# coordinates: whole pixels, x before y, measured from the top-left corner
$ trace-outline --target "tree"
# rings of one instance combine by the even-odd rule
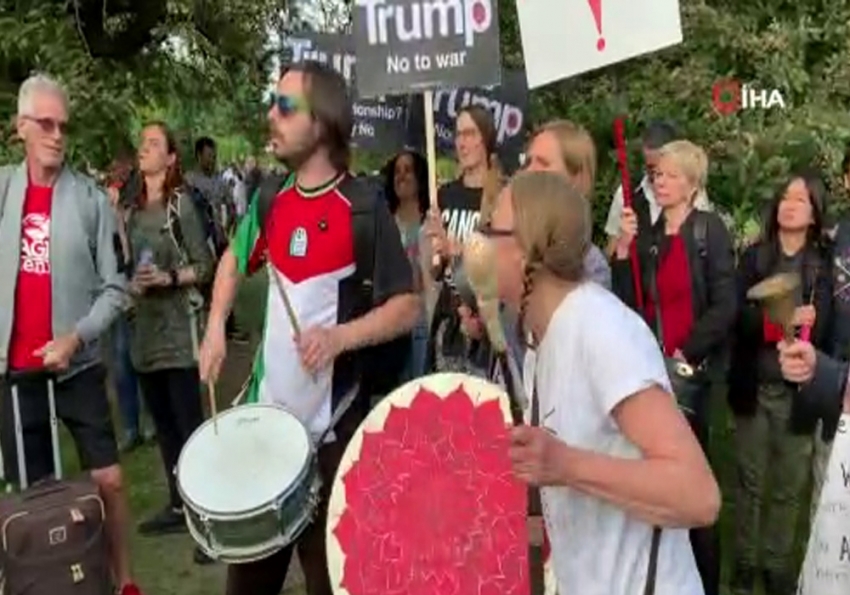
[[[164,107],[181,115],[181,126],[198,126],[212,111],[209,106],[229,105],[230,129],[240,126],[252,142],[260,142],[262,126],[261,92],[267,81],[270,64],[266,50],[268,16],[279,6],[272,0],[122,0],[98,1],[83,0],[0,0],[0,100],[0,132],[8,138],[12,133],[15,98],[20,83],[33,71],[43,71],[59,77],[69,89],[72,105],[71,159],[98,165],[107,163],[118,146],[125,144],[142,107],[161,113]],[[0,147],[2,162],[19,157],[19,147]]]
[[[739,226],[759,211],[764,200],[793,168],[806,164],[820,165],[837,191],[839,166],[845,143],[850,139],[850,46],[847,42],[850,4],[847,0],[820,0],[802,3],[788,0],[762,0],[746,3],[729,0],[681,0],[684,34],[684,44],[532,92],[533,118],[538,122],[553,118],[570,118],[585,125],[596,139],[600,154],[600,177],[597,189],[598,203],[607,205],[617,180],[612,124],[617,113],[627,114],[629,139],[637,139],[640,127],[653,117],[675,120],[693,141],[705,147],[711,159],[709,196],[733,214]],[[717,115],[712,106],[712,84],[725,77],[754,82],[762,88],[781,88],[788,104],[786,110],[744,111],[728,116]],[[523,64],[515,6],[508,2],[500,5],[503,62],[512,65]],[[638,165],[637,144],[632,141],[634,167]],[[594,209],[601,218],[607,209]]]

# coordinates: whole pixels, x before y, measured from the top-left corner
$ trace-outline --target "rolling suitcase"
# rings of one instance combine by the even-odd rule
[[[97,486],[88,475],[72,480],[63,480],[53,377],[41,372],[7,375],[6,382],[11,394],[20,485],[20,492],[9,494],[0,499],[0,568],[2,572],[0,595],[112,595],[113,591],[105,530],[105,509]],[[18,388],[20,384],[46,381],[55,477],[29,486],[24,449],[24,439]]]

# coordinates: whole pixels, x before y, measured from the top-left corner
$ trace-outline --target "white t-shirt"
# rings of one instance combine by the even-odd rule
[[[540,423],[571,446],[615,457],[636,459],[641,456],[640,450],[622,434],[611,415],[612,410],[627,397],[654,384],[670,388],[663,358],[652,332],[640,317],[607,290],[594,283],[585,283],[567,295],[554,314],[544,337],[535,354],[528,350],[524,379],[535,378],[540,405]],[[541,490],[545,522],[552,547],[553,563],[560,593],[588,595],[644,595],[653,527],[612,504],[570,488],[545,487]],[[684,529],[665,529],[662,534],[658,560],[655,595],[703,595],[703,589],[691,548],[688,531]]]

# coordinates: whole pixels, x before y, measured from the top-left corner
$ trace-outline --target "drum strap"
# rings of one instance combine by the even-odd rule
[[[545,592],[545,581],[544,552],[541,546],[530,545],[529,550],[529,575],[532,588],[532,595],[538,595]],[[540,489],[538,487],[529,485],[528,490],[528,495],[529,517],[542,517],[542,502]],[[535,381],[533,386],[531,402],[531,417],[530,422],[532,426],[539,426],[539,405],[538,394]]]

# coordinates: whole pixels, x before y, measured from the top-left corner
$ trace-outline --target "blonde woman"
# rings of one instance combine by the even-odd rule
[[[552,171],[565,174],[587,200],[591,200],[595,183],[597,156],[594,140],[583,127],[566,120],[555,120],[545,124],[536,131],[532,137],[526,152],[526,168],[531,171]],[[611,272],[607,260],[601,250],[596,245],[591,245],[585,260],[585,267],[588,277],[607,288],[611,289]]]
[[[653,181],[653,192],[662,212],[653,226],[638,233],[637,217],[632,209],[624,209],[612,267],[614,292],[638,311],[654,331],[667,357],[689,364],[698,372],[688,379],[688,419],[705,452],[709,452],[711,374],[723,373],[709,366],[722,366],[722,357],[735,321],[737,305],[733,243],[725,225],[717,214],[696,209],[695,202],[705,190],[708,160],[704,150],[689,141],[673,141],[659,150]],[[713,527],[692,531],[691,541],[707,595],[718,595],[720,587],[720,533]],[[637,242],[644,302],[640,311],[629,256],[632,241]],[[686,395],[680,390],[680,399]]]
[[[588,203],[564,176],[551,172],[522,172],[514,178],[507,193],[501,194],[486,231],[496,246],[500,298],[519,314],[524,335],[531,334],[537,353],[534,369],[525,371],[536,383],[542,427],[521,426],[513,431],[510,455],[517,477],[542,489],[543,507],[559,592],[589,595],[638,595],[650,580],[655,595],[702,595],[703,591],[685,528],[714,523],[720,504],[719,489],[699,445],[672,398],[662,355],[649,329],[640,318],[611,293],[585,279],[584,259],[590,244],[591,229]],[[650,572],[650,558],[655,558],[654,572]]]

